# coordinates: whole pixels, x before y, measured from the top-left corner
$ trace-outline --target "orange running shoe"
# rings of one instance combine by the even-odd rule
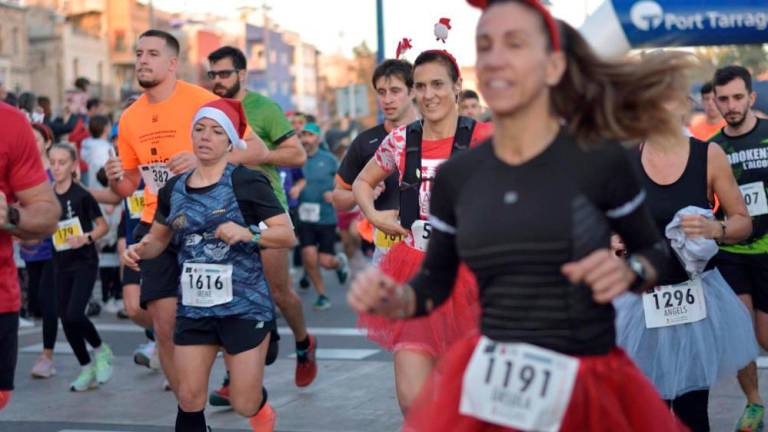
[[[259,411],[257,414],[249,418],[249,424],[254,432],[273,432],[276,421],[276,413],[269,403],[266,403]]]

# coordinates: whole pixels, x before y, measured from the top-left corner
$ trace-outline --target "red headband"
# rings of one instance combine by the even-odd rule
[[[532,7],[541,14],[544,19],[548,29],[552,45],[553,51],[561,51],[560,37],[557,23],[548,10],[541,4],[539,0],[518,0]],[[470,5],[485,10],[492,1],[486,0],[467,0]]]
[[[455,68],[458,74],[458,77],[461,78],[461,70],[455,58],[451,53],[446,50],[440,49],[433,49],[431,50],[426,50],[419,54],[419,56],[429,53],[436,53],[444,56],[448,58]]]

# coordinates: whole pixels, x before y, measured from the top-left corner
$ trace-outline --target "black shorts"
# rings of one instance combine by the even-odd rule
[[[722,251],[720,251],[715,259],[716,266],[726,281],[737,295],[751,295],[754,308],[763,312],[768,313],[768,254],[739,254]]]
[[[313,246],[317,246],[320,253],[335,255],[336,231],[336,225],[324,225],[320,224],[300,223],[297,229],[301,248]]]
[[[19,312],[13,312],[11,313],[4,313],[0,314],[0,391],[10,391],[14,389],[14,378],[17,361],[18,347]]]
[[[157,257],[150,260],[143,260],[139,263],[140,269],[141,284],[140,305],[145,310],[148,303],[160,299],[177,297],[180,271],[177,261],[177,255],[176,250],[170,246]],[[137,242],[147,234],[151,225],[141,222],[134,231],[134,237]]]
[[[140,273],[128,267],[123,267],[122,285],[126,285],[132,284],[139,285],[141,280]]]
[[[209,317],[197,319],[182,317],[177,317],[174,338],[174,344],[183,346],[196,345],[214,345],[222,347],[229,355],[235,355],[249,350],[258,347],[276,326],[275,320],[266,322],[241,318],[237,316],[229,317]]]

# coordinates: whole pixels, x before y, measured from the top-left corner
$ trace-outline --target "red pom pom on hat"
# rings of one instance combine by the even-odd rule
[[[554,51],[561,51],[561,43],[558,25],[556,21],[546,7],[543,6],[539,0],[519,0],[523,3],[525,3],[531,6],[541,14],[545,21],[548,29],[552,45]],[[486,9],[493,0],[467,0],[468,3],[473,6],[482,9]]]
[[[245,144],[242,139],[247,128],[247,120],[240,100],[222,98],[204,104],[197,112],[193,120],[193,125],[203,118],[209,118],[219,123],[222,128],[224,129],[233,145],[238,148],[245,148]]]

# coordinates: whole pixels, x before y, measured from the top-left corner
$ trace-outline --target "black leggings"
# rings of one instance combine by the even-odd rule
[[[99,265],[95,264],[93,266],[72,270],[54,271],[59,299],[59,314],[66,337],[80,364],[84,366],[90,363],[90,357],[86,345],[86,341],[94,348],[100,347],[102,342],[100,337],[93,324],[86,315],[85,311],[93,291]]]
[[[39,307],[43,321],[43,343],[44,349],[54,349],[57,335],[58,324],[57,301],[57,295],[53,278],[53,263],[51,259],[46,261],[26,262],[26,267],[29,279],[28,286],[29,303],[32,304],[33,298]]]
[[[99,279],[101,283],[102,302],[105,303],[110,299],[118,300],[122,299],[122,286],[120,276],[119,267],[101,267],[99,270]],[[116,253],[116,246],[107,246],[102,249],[102,253]]]
[[[710,426],[708,416],[708,404],[709,390],[700,390],[686,393],[672,400],[665,401],[681,421],[693,432],[709,432]]]

